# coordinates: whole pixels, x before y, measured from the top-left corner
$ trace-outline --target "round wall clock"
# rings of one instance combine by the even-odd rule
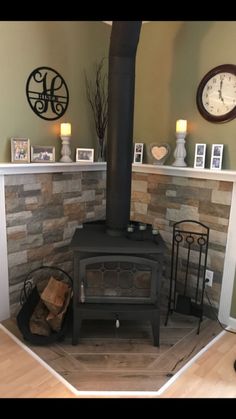
[[[197,97],[196,97],[198,109],[203,117],[210,122],[221,123],[229,121],[236,117],[236,65],[230,64],[224,64],[211,69],[203,78],[200,83],[197,90]]]

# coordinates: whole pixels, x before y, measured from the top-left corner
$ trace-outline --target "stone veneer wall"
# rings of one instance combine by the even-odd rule
[[[24,280],[28,272],[33,269],[46,264],[58,266],[72,274],[72,255],[69,246],[72,237],[77,226],[83,222],[101,219],[105,218],[105,199],[106,171],[86,172],[63,174],[45,174],[11,175],[5,176],[6,213],[7,227],[8,253],[10,295],[11,314],[15,313],[19,307],[19,299]],[[219,302],[226,244],[233,183],[220,181],[139,173],[134,172],[132,182],[132,193],[131,216],[133,220],[151,223],[158,227],[170,251],[172,238],[172,224],[183,219],[192,219],[197,220],[208,225],[210,229],[210,238],[208,260],[208,268],[214,271],[213,287],[209,289],[209,294],[215,306],[219,306]],[[170,252],[166,252],[165,259],[162,291],[162,295],[166,298],[168,293],[170,272]]]
[[[214,271],[213,286],[207,290],[211,300],[216,307],[219,307],[219,303],[223,271],[226,244],[232,193],[233,183],[221,181],[213,180],[189,178],[154,174],[133,173],[132,186],[132,194],[131,219],[152,224],[159,228],[161,234],[166,243],[169,250],[165,256],[162,290],[162,294],[167,298],[169,286],[170,270],[170,252],[172,240],[172,227],[174,222],[180,221],[186,219],[190,219],[201,222],[210,228],[208,259],[207,268]],[[206,305],[208,302],[205,297]]]
[[[66,174],[45,174],[11,175],[5,176],[6,215],[10,297],[11,314],[16,313],[19,307],[20,292],[27,274],[33,269],[43,265],[51,265],[59,267],[72,274],[72,255],[69,246],[72,237],[77,226],[86,221],[105,219],[105,199],[106,173],[102,171],[82,172]]]

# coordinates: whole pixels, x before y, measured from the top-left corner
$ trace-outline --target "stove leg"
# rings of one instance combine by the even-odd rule
[[[153,317],[151,322],[152,324],[152,330],[153,334],[154,346],[159,346],[159,341],[160,323],[160,316],[158,311],[157,313],[155,313]]]
[[[79,341],[80,332],[82,321],[83,320],[79,318],[75,318],[77,319],[74,319],[73,326],[72,343],[72,345],[77,345]]]

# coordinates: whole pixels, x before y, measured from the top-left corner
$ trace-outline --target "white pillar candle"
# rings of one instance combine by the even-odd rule
[[[60,130],[61,136],[63,136],[67,137],[71,136],[71,124],[69,123],[62,123],[60,126]]]
[[[186,134],[187,130],[187,121],[185,120],[179,119],[181,120],[177,120],[176,123],[176,133],[181,133]]]

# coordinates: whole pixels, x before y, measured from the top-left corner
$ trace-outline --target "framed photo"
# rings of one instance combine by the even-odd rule
[[[55,162],[55,147],[49,146],[39,146],[35,145],[37,146],[31,146],[31,162],[36,163],[46,163]]]
[[[206,144],[197,143],[195,146],[195,153],[194,164],[194,168],[205,168],[205,162],[206,148]]]
[[[212,147],[211,154],[211,158],[210,169],[215,169],[220,170],[222,167],[223,149],[224,145],[222,144],[213,144]]]
[[[144,144],[142,143],[135,143],[134,146],[134,152],[133,163],[142,163],[143,159],[143,152]]]
[[[76,148],[76,162],[93,162],[94,160],[94,149],[88,148]]]
[[[30,161],[30,140],[26,138],[11,138],[11,162],[14,163],[29,163]]]

